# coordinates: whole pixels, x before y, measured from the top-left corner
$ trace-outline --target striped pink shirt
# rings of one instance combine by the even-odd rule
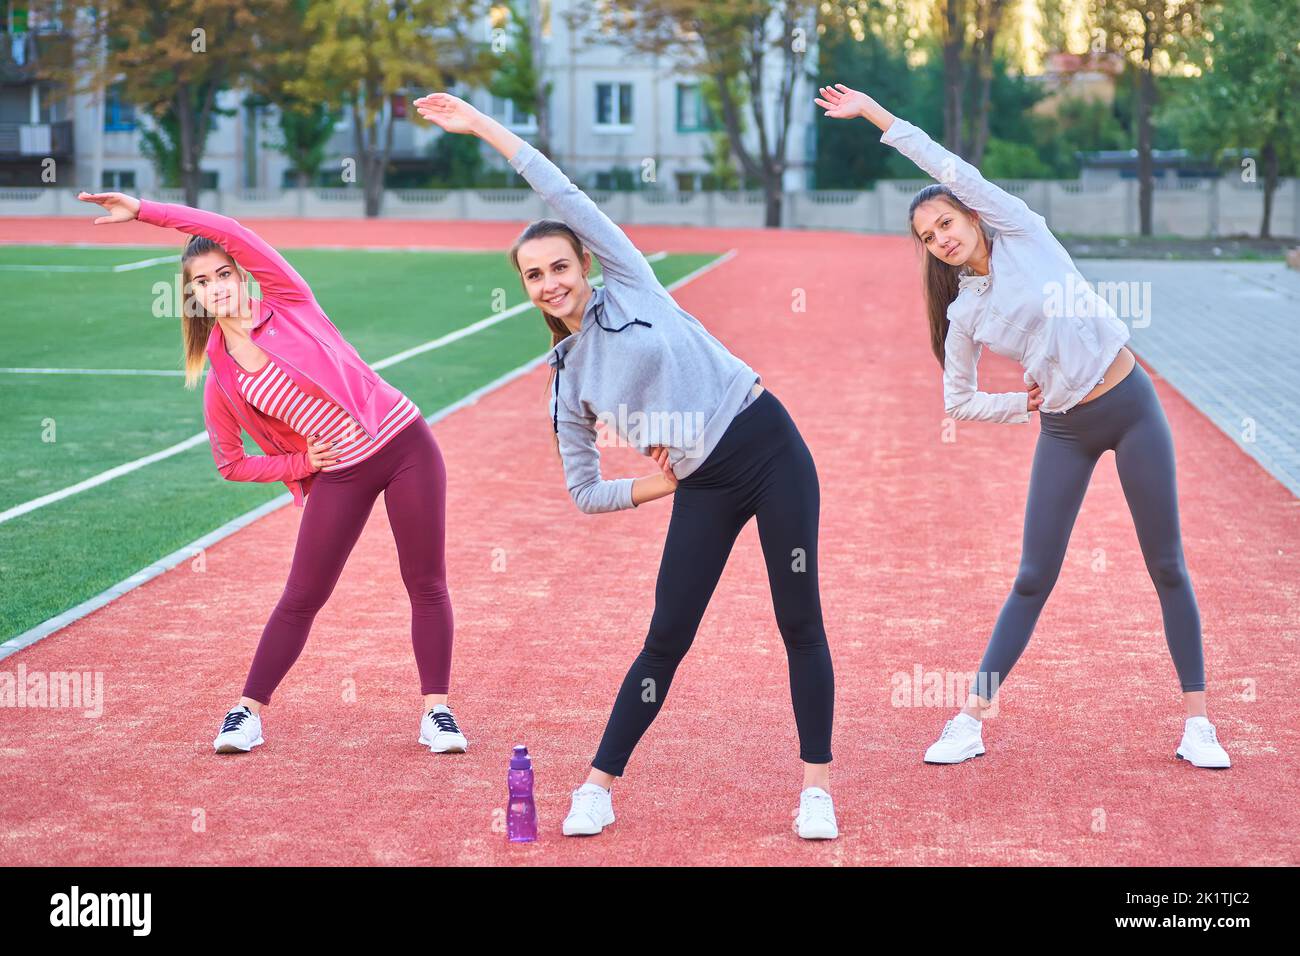
[[[383,448],[403,427],[422,416],[417,406],[405,394],[384,418],[374,439],[367,436],[364,430],[342,407],[330,400],[308,396],[273,360],[269,360],[258,372],[250,373],[235,364],[239,388],[246,401],[264,413],[286,423],[305,438],[317,434],[322,442],[333,442],[333,449],[339,452],[339,459],[319,470],[326,472],[337,471],[365,460]]]

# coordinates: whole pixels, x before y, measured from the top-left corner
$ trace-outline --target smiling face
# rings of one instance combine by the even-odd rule
[[[912,216],[912,228],[926,250],[945,263],[956,266],[963,265],[982,248],[983,238],[977,214],[960,210],[951,203],[942,198],[933,198],[917,204]]]
[[[522,281],[532,303],[544,312],[549,313],[567,324],[578,325],[591,293],[591,287],[587,277],[591,263],[591,253],[584,251],[580,258],[571,242],[564,235],[547,235],[525,241],[518,247],[517,261]]]
[[[209,252],[195,256],[185,264],[185,279],[195,298],[208,314],[215,317],[239,316],[245,292],[240,274],[232,260],[223,252]]]

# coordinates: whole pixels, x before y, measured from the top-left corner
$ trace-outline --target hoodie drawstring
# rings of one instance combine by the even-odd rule
[[[553,428],[554,432],[558,435],[558,413],[559,391],[559,379],[560,371],[563,366],[563,359],[557,356],[557,363],[554,378],[554,397]]]
[[[595,322],[602,330],[615,333],[620,332],[632,325],[641,325],[649,328],[653,327],[651,323],[635,318],[616,329],[605,325],[599,320],[603,314],[603,303],[598,303],[593,310],[593,317]],[[557,354],[556,372],[554,378],[554,398],[553,429],[558,435],[559,374],[564,365],[562,355]]]

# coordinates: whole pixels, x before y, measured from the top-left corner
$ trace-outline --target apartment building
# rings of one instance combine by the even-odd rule
[[[587,187],[692,190],[709,185],[710,151],[716,149],[720,124],[705,105],[699,78],[685,72],[675,57],[634,53],[598,26],[574,27],[568,19],[582,0],[518,0],[519,9],[540,1],[545,78],[550,84],[550,143],[555,158],[572,177]],[[73,188],[102,188],[150,192],[160,187],[157,171],[140,146],[151,120],[112,88],[66,97],[35,77],[41,51],[68,40],[63,22],[30,22],[23,0],[0,1],[0,186],[32,186],[50,182],[41,173],[52,157],[58,168],[57,182]],[[247,106],[245,93],[238,89],[222,92],[217,103],[232,114],[217,117],[201,166],[205,189],[273,189],[294,184],[288,160],[276,147],[279,135],[274,108]],[[433,143],[442,133],[416,115],[409,101],[427,90],[419,88],[392,95],[383,110],[393,125],[392,169],[397,183],[422,184]],[[808,189],[811,180],[814,111],[797,109],[788,134],[786,190]],[[339,119],[316,184],[343,186],[340,170],[357,149],[349,116]],[[457,91],[529,140],[538,134],[534,118],[478,88]],[[508,29],[505,8],[493,8],[474,27],[486,44]],[[774,100],[779,81],[780,58],[768,56],[768,97]],[[815,68],[815,31],[809,30],[806,70]],[[748,142],[758,143],[751,112],[746,110]],[[813,90],[804,80],[794,102],[808,101]],[[502,160],[489,150],[484,162],[505,169]]]

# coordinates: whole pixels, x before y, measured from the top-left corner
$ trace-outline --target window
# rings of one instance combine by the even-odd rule
[[[106,91],[105,100],[104,131],[130,131],[136,129],[136,117],[134,105],[122,99],[122,89],[120,84],[109,87]]]
[[[490,95],[489,100],[489,114],[508,128],[514,130],[535,131],[537,127],[534,115],[524,112],[513,100]]]
[[[200,170],[200,189],[205,190],[217,190],[219,187],[219,177],[217,171],[205,170]]]
[[[676,87],[677,93],[676,102],[677,132],[713,131],[720,128],[702,93],[700,85],[680,83]]]
[[[595,126],[599,129],[630,129],[632,122],[632,83],[596,83]]]
[[[117,191],[134,192],[136,188],[136,176],[134,170],[114,170],[104,169],[102,175],[101,188],[105,190]]]

